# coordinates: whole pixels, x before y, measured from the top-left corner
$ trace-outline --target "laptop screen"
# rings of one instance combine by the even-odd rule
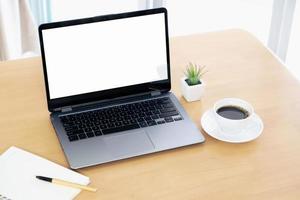
[[[53,99],[106,90],[139,84],[164,80],[168,79],[168,74],[165,23],[164,13],[157,13],[153,14],[96,22],[79,24],[47,29],[42,30],[43,39],[44,59],[46,66],[50,99]]]

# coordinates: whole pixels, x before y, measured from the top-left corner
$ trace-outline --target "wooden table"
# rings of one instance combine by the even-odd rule
[[[216,140],[204,133],[206,139],[206,143],[97,166],[82,169],[77,171],[91,177],[92,185],[99,188],[97,193],[82,192],[77,199],[134,199],[138,200],[143,199],[279,199],[300,199],[300,84],[257,39],[248,33],[240,30],[230,30],[228,31],[171,38],[171,59],[173,90],[196,124],[200,127],[199,119],[204,112],[211,107],[216,100],[225,97],[238,97],[249,101],[263,120],[265,127],[262,135],[254,141],[242,144],[231,144]],[[0,152],[4,152],[9,147],[14,145],[44,157],[64,166],[68,165],[50,122],[47,109],[41,63],[40,57],[0,63]],[[179,79],[185,66],[190,61],[203,65],[210,71],[203,77],[207,85],[205,97],[200,101],[188,104],[181,96],[179,89]]]

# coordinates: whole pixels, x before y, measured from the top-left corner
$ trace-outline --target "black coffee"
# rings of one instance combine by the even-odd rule
[[[235,120],[239,120],[247,118],[249,115],[248,111],[240,107],[234,106],[226,106],[219,108],[217,111],[218,114],[223,117],[229,119]]]

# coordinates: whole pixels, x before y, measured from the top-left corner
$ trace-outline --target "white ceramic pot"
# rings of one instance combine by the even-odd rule
[[[189,86],[185,80],[186,79],[187,79],[186,77],[182,77],[181,80],[181,88],[182,94],[186,100],[186,101],[190,102],[200,100],[204,94],[205,84],[201,79],[201,84],[193,85],[194,86]]]

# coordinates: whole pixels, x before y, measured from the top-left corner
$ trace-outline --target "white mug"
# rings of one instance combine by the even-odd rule
[[[237,134],[241,132],[247,125],[253,116],[254,110],[251,104],[241,99],[235,98],[225,98],[220,100],[215,103],[213,108],[216,119],[222,131],[229,134]],[[248,116],[246,118],[242,119],[229,119],[222,116],[217,113],[218,109],[219,109],[227,106],[239,107],[241,108],[248,112]]]

